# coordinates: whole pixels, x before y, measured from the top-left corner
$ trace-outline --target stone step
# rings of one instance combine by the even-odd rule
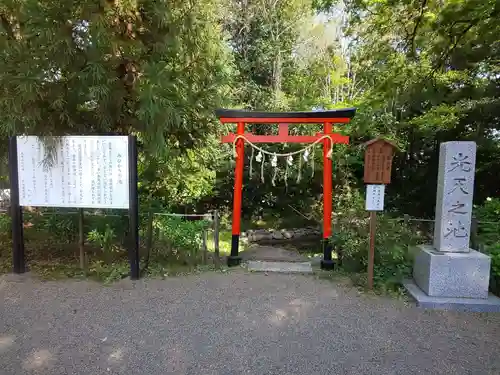
[[[247,266],[249,271],[266,272],[291,273],[312,273],[313,271],[310,262],[280,262],[258,261],[248,261]]]

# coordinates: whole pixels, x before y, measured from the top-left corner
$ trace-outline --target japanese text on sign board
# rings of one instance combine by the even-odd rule
[[[18,137],[18,162],[20,206],[62,207],[109,208],[129,208],[128,163],[127,157],[128,153],[128,136],[73,136],[63,137],[58,145],[52,162],[47,162],[43,143],[36,136]]]
[[[366,185],[366,202],[365,209],[368,211],[382,211],[384,207],[384,203],[385,185]]]

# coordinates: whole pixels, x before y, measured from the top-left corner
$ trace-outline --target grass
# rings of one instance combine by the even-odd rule
[[[230,230],[221,230],[219,233],[219,253],[222,255],[226,255],[230,254],[231,248],[232,238],[232,234]],[[215,245],[213,237],[213,232],[209,232],[209,235],[207,241],[207,245],[208,251],[213,252],[215,251]],[[243,251],[248,247],[248,242],[245,238],[240,238],[240,243],[239,252]]]
[[[219,251],[221,255],[224,254],[229,254],[231,249],[231,245],[232,237],[231,231],[227,230],[221,230],[219,234]],[[210,252],[216,251],[215,250],[215,245],[213,236],[213,232],[209,231],[209,233],[207,243],[207,247]]]
[[[148,268],[145,276],[153,278],[158,278],[165,279],[168,277],[175,277],[188,275],[193,274],[199,274],[205,272],[227,272],[227,267],[223,266],[220,268],[216,268],[213,264],[190,266],[175,264],[163,264],[155,263]]]
[[[27,270],[43,280],[58,280],[70,278],[75,279],[90,279],[108,284],[127,277],[130,271],[129,263],[126,252],[120,253],[115,259],[106,261],[102,257],[93,255],[90,260],[85,272],[79,265],[79,260],[74,253],[64,253],[56,251],[54,256],[48,256],[42,252],[33,252],[30,248],[26,248]],[[149,265],[142,277],[162,278],[210,271],[216,268],[211,264],[201,266],[201,251],[196,259],[187,261],[183,258],[172,256],[167,256],[157,249],[153,249],[150,254]],[[12,273],[12,258],[10,252],[10,247],[2,246],[0,253],[0,273]],[[142,269],[144,265],[144,256],[141,256],[140,264]],[[75,253],[79,249],[75,247]]]
[[[87,245],[91,254],[90,259],[86,272],[79,268],[78,247],[75,243],[58,243],[55,238],[49,237],[44,239],[40,237],[33,238],[26,240],[26,257],[28,261],[28,270],[43,280],[74,279],[91,279],[108,284],[128,276],[129,270],[129,264],[125,250],[121,249],[119,253],[105,260],[98,249],[90,250],[91,246]],[[196,258],[188,259],[183,252],[170,252],[160,245],[151,251],[148,270],[140,277],[165,278],[205,272],[227,272],[227,268],[222,264],[222,268],[217,270],[209,259],[207,266],[201,264],[201,251],[197,254]],[[366,291],[366,273],[350,273],[339,268],[335,272],[318,270],[313,275],[319,279],[328,280],[341,285],[355,286],[361,291]],[[0,238],[0,273],[12,273],[11,243],[8,238]],[[404,298],[404,293],[401,288],[393,289],[388,288],[382,283],[375,283],[374,294],[389,295],[399,298]],[[231,240],[232,236],[230,230],[222,230],[220,234],[220,255],[230,254]],[[208,250],[213,253],[214,247],[213,236],[208,236]],[[142,248],[141,268],[144,264],[144,250]],[[242,241],[242,252],[247,245],[246,241]],[[321,254],[312,252],[306,255],[312,256]],[[337,258],[335,252],[332,257]]]
[[[79,266],[79,251],[72,227],[65,228],[62,233],[54,232],[54,228],[61,227],[58,222],[51,226],[44,225],[25,228],[26,259],[30,271],[42,279],[49,280],[69,278],[83,279],[87,278],[109,283],[126,277],[129,272],[129,265],[126,250],[118,245],[114,247],[118,251],[111,253],[104,253],[100,248],[87,243],[86,248],[89,255],[89,263],[85,273]],[[144,276],[164,278],[168,277],[215,270],[209,257],[208,265],[201,265],[202,252],[177,251],[159,240],[155,240],[150,256],[148,268]],[[8,273],[12,272],[11,242],[7,235],[10,230],[6,229],[4,235],[0,234],[0,273]],[[348,277],[356,285],[362,286],[366,285],[365,274],[348,274],[342,271],[326,272],[318,270],[317,278],[330,279],[338,282]],[[219,235],[219,247],[221,256],[229,254],[231,249],[232,234],[229,226],[223,225]],[[319,244],[295,244],[289,246],[311,257],[322,253]],[[208,251],[213,253],[214,249],[213,232],[209,232],[207,240]],[[243,237],[240,241],[240,250],[245,251],[249,244]],[[270,222],[253,223],[257,226],[269,227]],[[142,248],[141,268],[144,264],[145,254]],[[377,290],[382,292],[383,287],[379,286]],[[222,268],[222,273],[227,269]],[[279,245],[284,247],[288,245]]]
[[[75,278],[79,279],[88,278],[108,283],[126,277],[129,272],[129,264],[126,249],[119,246],[115,247],[116,252],[106,254],[99,248],[86,243],[85,248],[89,258],[86,271],[82,270],[79,263],[79,249],[76,239],[67,239],[35,227],[25,228],[25,251],[28,270],[43,280],[54,280],[68,278]],[[156,240],[151,252],[146,276],[155,277],[162,277],[180,275],[210,270],[214,267],[210,265],[201,265],[202,251],[190,256],[183,252],[177,252],[167,248]],[[4,235],[0,234],[0,273],[12,273],[12,245],[9,235],[9,230],[5,230]],[[219,235],[219,245],[221,257],[230,253],[232,236],[230,230],[222,230]],[[214,251],[213,233],[209,233],[207,246],[210,252]],[[141,267],[143,266],[145,257],[145,250],[141,248]],[[240,250],[244,250],[246,243],[242,241]]]
[[[59,241],[53,236],[47,235],[43,239],[39,231],[35,239],[33,235],[25,241],[25,250],[27,270],[43,280],[57,280],[70,278],[77,279],[91,279],[105,283],[110,283],[128,276],[130,268],[126,250],[117,246],[117,251],[106,255],[99,249],[94,248],[89,244],[84,245],[88,254],[88,264],[85,271],[80,268],[79,259],[79,247],[75,242],[69,243]],[[160,245],[151,250],[148,269],[142,277],[161,277],[181,275],[211,270],[214,266],[208,265],[201,265],[201,251],[189,260],[183,252],[171,252]],[[9,238],[0,238],[0,273],[12,273],[12,244]],[[221,254],[230,250],[230,234],[224,233],[221,242]],[[141,255],[140,266],[144,267],[145,253],[145,248],[140,248]],[[28,229],[26,234],[30,234]]]

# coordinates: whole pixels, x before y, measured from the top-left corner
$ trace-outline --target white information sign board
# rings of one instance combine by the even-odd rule
[[[366,191],[366,211],[382,211],[384,208],[384,203],[385,185],[377,185],[371,184],[366,186],[367,190]]]
[[[99,208],[110,208],[129,209],[129,181],[128,136],[71,136],[61,137],[60,142],[56,147],[55,158],[52,163],[45,162],[46,154],[43,144],[39,138],[35,136],[17,137],[18,172],[19,178],[19,197],[21,206],[60,207]]]

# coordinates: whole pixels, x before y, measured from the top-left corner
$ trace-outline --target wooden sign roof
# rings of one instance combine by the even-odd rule
[[[382,142],[386,143],[390,145],[395,149],[399,149],[399,147],[393,142],[386,139],[382,137],[379,137],[375,138],[362,144],[362,145],[367,147],[373,144],[378,142]]]

